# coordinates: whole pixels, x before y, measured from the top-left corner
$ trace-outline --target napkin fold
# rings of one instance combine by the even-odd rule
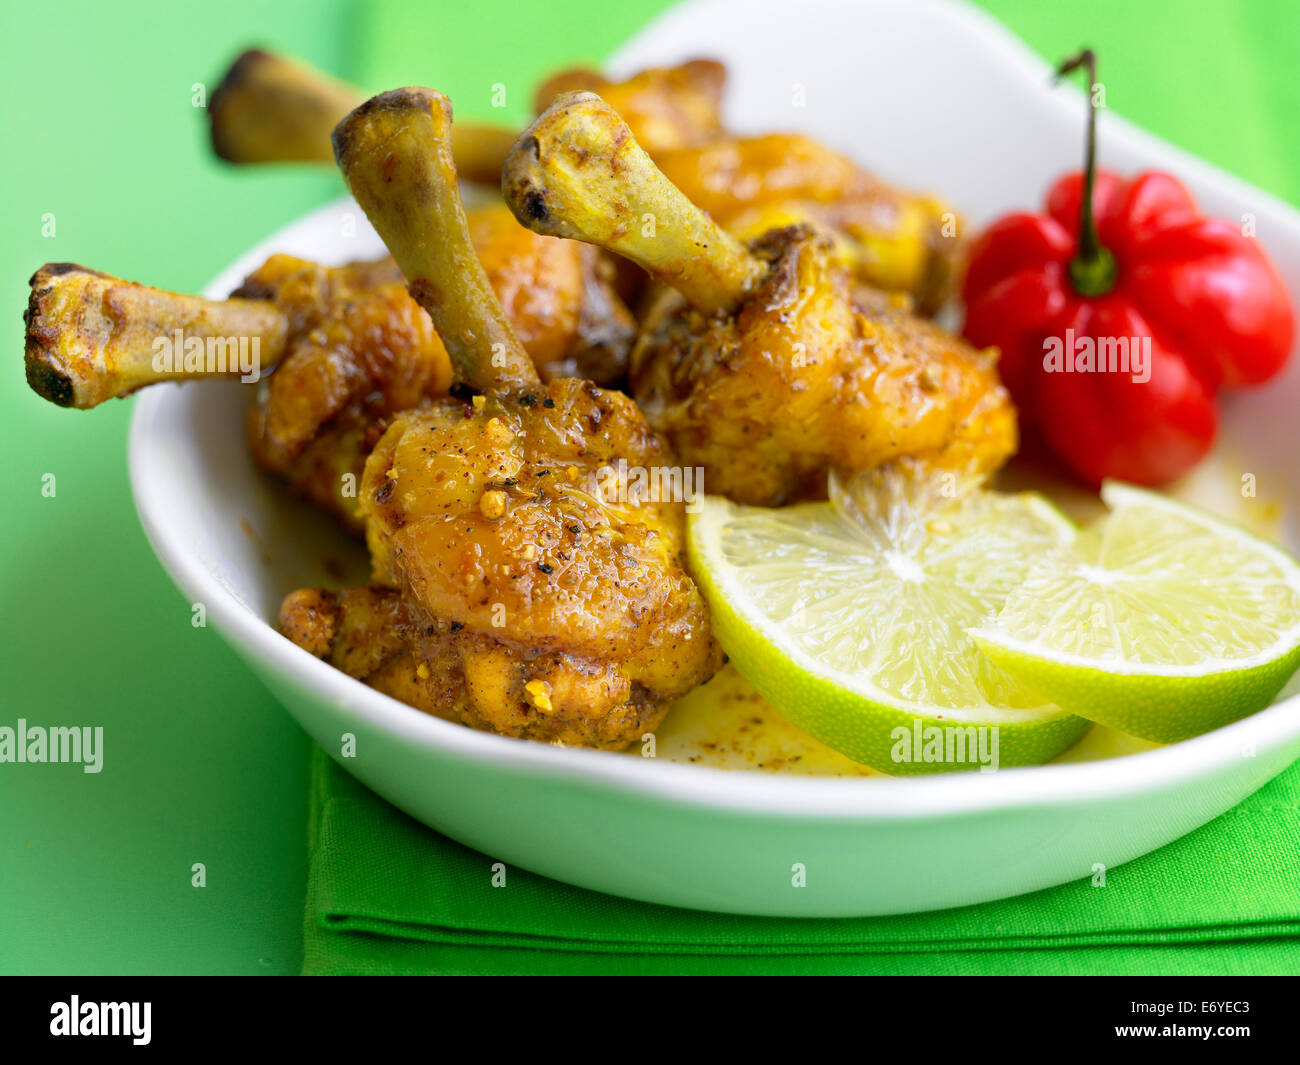
[[[313,755],[309,874],[304,943],[304,974],[886,974],[1128,973],[1213,974],[1300,973],[1300,762],[1245,802],[1204,827],[1159,851],[1107,872],[1105,888],[1086,880],[1011,899],[934,913],[853,919],[767,918],[705,913],[630,901],[570,886],[509,866],[504,887],[492,886],[494,858],[475,852],[413,821],[366,789],[318,749]]]

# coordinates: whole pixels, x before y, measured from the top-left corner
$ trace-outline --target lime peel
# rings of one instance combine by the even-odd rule
[[[979,493],[947,506],[938,522],[929,502],[897,495],[882,514],[880,497],[861,498],[862,508],[813,502],[775,510],[738,506],[712,496],[690,517],[689,547],[693,571],[712,608],[715,632],[737,667],[778,712],[820,740],[857,761],[893,775],[974,767],[975,759],[900,761],[899,738],[923,730],[996,729],[996,756],[1001,765],[1033,764],[1048,760],[1075,742],[1090,724],[1055,705],[1039,702],[982,659],[958,619],[980,620],[996,612],[1019,567],[1033,554],[1069,544],[1074,526],[1040,496]],[[1001,565],[985,565],[990,552]]]
[[[1153,742],[1177,742],[1237,720],[1268,706],[1300,664],[1300,566],[1280,549],[1231,524],[1157,493],[1110,481],[1101,492],[1112,513],[1075,542],[1088,543],[1104,558],[1056,574],[1048,567],[1031,574],[994,619],[969,631],[981,651],[1028,688],[1080,715]],[[1085,633],[1084,619],[1061,607],[1049,618],[1043,618],[1044,604],[1090,604],[1098,624]],[[1092,640],[1097,649],[1089,655],[1073,645]],[[1216,654],[1208,645],[1216,641],[1232,655]]]

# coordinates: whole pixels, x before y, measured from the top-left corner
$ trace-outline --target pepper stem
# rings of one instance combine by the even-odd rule
[[[1096,166],[1096,72],[1097,64],[1096,55],[1092,49],[1086,49],[1062,63],[1056,73],[1058,79],[1080,68],[1086,69],[1088,76],[1088,115],[1085,165],[1076,256],[1069,262],[1069,275],[1074,288],[1080,295],[1091,297],[1103,295],[1113,289],[1116,279],[1116,261],[1110,250],[1101,245],[1094,215],[1093,200]]]

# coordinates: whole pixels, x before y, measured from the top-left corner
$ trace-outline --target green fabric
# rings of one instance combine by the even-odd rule
[[[20,322],[30,274],[45,261],[74,261],[167,288],[192,291],[253,243],[341,191],[337,175],[288,167],[246,173],[213,160],[191,94],[195,81],[213,85],[225,62],[249,43],[287,52],[374,89],[418,81],[449,91],[460,117],[521,118],[538,75],[567,61],[598,62],[669,0],[431,3],[426,0],[319,0],[310,6],[237,0],[178,8],[171,0],[66,0],[58,6],[0,3],[5,159],[6,210],[0,216],[0,267],[11,348],[0,384],[4,462],[0,483],[6,505],[0,556],[0,672],[6,680],[6,723],[104,726],[106,767],[100,775],[12,765],[0,774],[0,971],[25,973],[287,972],[296,970],[302,907],[307,740],[212,628],[193,629],[190,610],[156,562],[133,511],[123,454],[132,399],[84,412],[56,410],[30,393],[20,369]],[[1098,47],[1110,108],[1282,197],[1300,205],[1300,79],[1294,75],[1300,35],[1294,0],[985,0],[984,6],[1050,59],[1087,42]],[[1132,967],[1093,949],[1098,971]],[[506,112],[491,109],[491,87],[507,85]],[[191,864],[206,863],[207,888],[191,887]],[[57,499],[39,491],[47,473],[58,475]],[[1232,945],[1224,969],[1257,951]],[[57,234],[44,228],[46,213],[57,216]],[[490,969],[485,949],[465,948]]]
[[[1295,73],[1300,47],[1300,23],[1295,0],[1006,0],[977,0],[977,5],[1006,25],[1047,61],[1055,63],[1086,45],[1097,50],[1108,109],[1293,203],[1300,204],[1300,140],[1294,134],[1295,116],[1300,113],[1300,80]],[[532,90],[545,74],[568,61],[590,65],[672,3],[668,0],[625,0],[617,4],[599,4],[594,0],[553,0],[526,13],[499,6],[432,4],[424,0],[368,0],[357,12],[351,77],[375,91],[411,83],[431,84],[450,95],[458,116],[516,122],[527,116]],[[706,55],[709,42],[699,41],[687,51]],[[863,145],[866,163],[880,149]],[[504,108],[494,94],[497,86],[505,87]],[[1105,142],[1099,146],[1101,164],[1106,165]],[[799,18],[797,5],[791,5],[791,18]]]
[[[977,4],[1008,26],[1047,61],[1055,64],[1085,45],[1095,48],[1099,57],[1098,79],[1106,86],[1106,107],[1150,131],[1295,204],[1300,204],[1300,140],[1295,135],[1295,118],[1300,112],[1300,79],[1296,75],[1296,60],[1300,53],[1300,11],[1292,0],[1053,0],[982,0]],[[1100,165],[1108,165],[1104,137],[1098,148]]]
[[[955,910],[881,918],[821,920],[758,918],[704,913],[643,904],[584,890],[509,867],[502,887],[493,887],[493,861],[414,822],[369,792],[318,749],[313,761],[309,876],[304,972],[311,973],[878,973],[1069,973],[1103,971],[1170,973],[1300,973],[1300,763],[1245,802],[1198,831],[1153,854],[1108,871],[1104,887],[1084,881],[1008,900]]]
[[[510,868],[505,888],[490,887],[490,860],[414,823],[358,785],[318,750],[314,761],[310,869],[303,955],[306,973],[667,973],[1080,974],[1300,973],[1300,764],[1231,812],[1155,854],[1110,871],[1104,889],[1084,882],[962,910],[876,919],[821,921],[745,918],[656,907],[591,893]],[[1300,202],[1300,149],[1290,132],[1300,108],[1300,80],[1293,77],[1300,31],[1291,0],[1208,2],[1105,0],[982,0],[982,5],[1052,62],[1087,44],[1099,49],[1109,108],[1293,202]],[[557,60],[528,47],[531,21],[483,20],[406,0],[377,0],[361,15],[354,76],[372,89],[431,78],[427,39],[455,39],[465,46],[437,57],[436,84],[452,96],[460,116],[517,121],[526,114],[529,89]],[[589,0],[561,0],[547,9],[547,21],[580,25]],[[602,35],[613,17],[632,30],[644,19],[645,8],[601,8]],[[573,59],[590,60],[583,33],[573,34]],[[496,85],[506,86],[506,108],[493,111],[489,101]],[[1197,57],[1195,90],[1189,92],[1189,55]],[[483,57],[510,56],[504,70]]]
[[[126,433],[136,399],[109,402],[91,411],[60,410],[31,392],[23,371],[23,325],[31,275],[43,262],[74,262],[167,289],[194,292],[258,240],[341,193],[337,175],[292,166],[253,173],[213,159],[195,85],[211,90],[225,65],[251,42],[291,51],[328,70],[346,69],[352,0],[321,0],[311,8],[246,0],[180,5],[173,0],[67,0],[58,5],[0,2],[0,131],[5,205],[0,214],[0,411],[0,491],[6,517],[0,530],[0,725],[103,727],[103,772],[85,775],[76,765],[0,765],[0,974],[293,973],[300,969],[309,740],[212,626],[194,628],[191,604],[177,591],[150,548],[135,512],[127,473]],[[232,453],[243,447],[242,424],[228,434]],[[191,886],[197,862],[206,869],[206,887]]]

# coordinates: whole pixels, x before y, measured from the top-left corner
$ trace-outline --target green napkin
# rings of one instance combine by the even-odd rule
[[[1124,972],[1129,973],[1300,973],[1300,762],[1234,810],[1156,853],[1108,871],[1104,888],[1083,880],[1026,896],[955,910],[880,918],[817,920],[720,915],[638,903],[573,887],[510,867],[504,888],[491,886],[493,860],[416,823],[380,799],[317,750],[312,767],[311,850],[303,971],[310,974],[367,973],[804,973],[955,974]]]

